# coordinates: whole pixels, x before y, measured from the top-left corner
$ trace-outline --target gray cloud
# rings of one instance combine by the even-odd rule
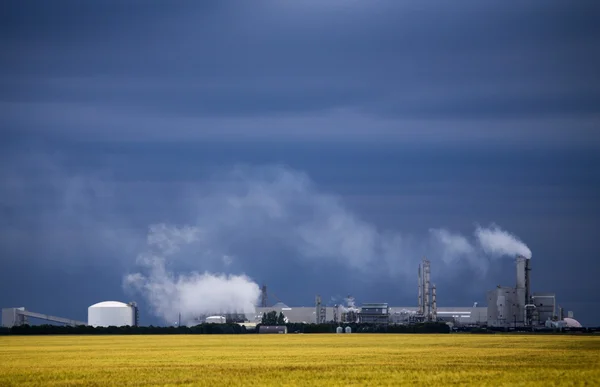
[[[480,3],[467,1],[457,4],[374,2],[282,4],[263,0],[250,7],[240,2],[206,4],[180,3],[181,7],[148,6],[135,2],[128,5],[138,11],[139,19],[126,18],[124,4],[111,2],[81,8],[69,3],[42,6],[32,15],[15,3],[8,9],[12,20],[4,25],[3,43],[9,48],[0,59],[4,74],[0,99],[7,130],[61,134],[74,138],[188,140],[218,137],[222,140],[251,137],[311,141],[375,138],[401,142],[418,133],[418,141],[430,141],[431,137],[461,141],[543,142],[574,146],[584,143],[598,145],[597,127],[600,56],[595,48],[599,30],[592,16],[598,5],[588,1],[568,6],[558,2],[537,4]]]
[[[319,250],[333,256],[349,254],[345,262],[357,262],[357,250],[370,257],[368,245],[376,246],[373,261],[400,276],[414,271],[414,264],[382,251],[406,251],[411,257],[430,250],[440,269],[459,265],[484,272],[489,262],[495,278],[502,277],[501,264],[486,260],[471,229],[471,220],[494,220],[525,237],[545,267],[560,267],[583,281],[574,284],[545,269],[532,272],[540,286],[572,298],[594,293],[592,270],[586,270],[594,250],[592,231],[597,228],[597,171],[599,78],[597,2],[482,2],[314,1],[291,2],[269,1],[181,1],[176,4],[111,0],[83,5],[75,0],[7,2],[0,17],[0,103],[2,151],[0,198],[1,251],[17,273],[19,259],[40,263],[65,261],[130,266],[140,249],[145,249],[148,224],[203,226],[189,215],[207,211],[196,198],[211,197],[210,188],[239,198],[244,184],[231,177],[228,189],[205,175],[211,166],[245,162],[256,164],[286,161],[296,168],[309,170],[323,192],[339,192],[345,199],[328,198],[335,206],[311,204],[337,221],[315,220],[316,229],[328,230],[335,225],[356,237],[347,243],[336,234],[339,246],[332,249],[308,230],[295,232],[296,238],[253,244],[243,238],[225,242],[213,235],[214,251],[202,250],[200,270],[194,260],[176,259],[165,270],[175,284],[180,273],[271,273],[269,257],[307,256],[303,259],[293,259],[265,280],[285,288],[283,276],[310,271],[303,288],[327,282],[331,288],[358,283],[364,277],[354,269],[342,269],[338,258],[317,259]],[[29,147],[29,140],[73,154],[68,169],[50,167],[52,159],[26,164],[18,154]],[[276,221],[263,214],[275,214],[286,201],[265,201],[251,216],[258,228]],[[458,231],[443,235],[456,252],[448,255],[438,237],[425,231],[440,222]],[[225,222],[212,226],[218,236],[235,227]],[[180,244],[180,255],[192,254],[197,242]],[[481,295],[481,288],[470,278],[460,283]],[[215,199],[214,205],[236,218],[236,211]],[[398,296],[395,279],[387,278],[390,297]],[[91,174],[108,159],[110,174]],[[11,294],[11,277],[5,273],[3,294]],[[578,265],[565,265],[563,256],[578,255]],[[468,243],[475,249],[476,255],[459,254]],[[453,285],[446,295],[460,295],[464,288]],[[425,230],[416,236],[391,230]],[[382,294],[380,282],[365,294]],[[340,207],[352,216],[329,211]],[[329,269],[342,277],[331,280]],[[149,267],[139,268],[148,279]],[[324,269],[306,264],[317,261]]]
[[[146,305],[152,306],[156,299],[172,300],[178,288],[203,289],[188,285],[215,277],[219,283],[247,274],[247,282],[267,282],[277,295],[292,303],[312,302],[303,298],[315,290],[327,295],[349,292],[360,297],[406,303],[414,295],[415,267],[422,254],[431,258],[442,304],[477,301],[492,283],[510,284],[513,280],[511,260],[496,260],[492,250],[488,255],[474,232],[470,221],[492,219],[527,238],[536,256],[533,275],[536,289],[554,291],[570,302],[594,282],[588,271],[579,270],[592,262],[565,268],[563,258],[566,254],[583,263],[589,255],[591,231],[595,229],[595,186],[582,191],[581,186],[597,175],[597,169],[577,167],[596,164],[596,155],[529,152],[522,154],[481,151],[490,157],[470,153],[459,158],[459,151],[409,150],[399,152],[393,147],[367,151],[356,144],[344,150],[327,146],[283,148],[286,159],[310,172],[310,176],[293,168],[265,166],[214,169],[244,158],[256,166],[281,157],[270,145],[229,147],[207,144],[203,147],[161,144],[153,146],[80,144],[62,157],[33,157],[26,151],[3,153],[0,193],[3,215],[1,223],[2,257],[10,268],[29,267],[27,279],[43,274],[69,282],[69,273],[77,274],[70,286],[92,289],[93,280],[88,280],[90,266],[115,284],[97,287],[80,296],[83,307],[94,300],[123,297],[119,284],[125,273],[135,274],[130,288],[148,296]],[[585,279],[575,287],[561,282],[561,276],[546,268],[562,266],[564,271]],[[155,307],[154,313],[171,322],[174,309]],[[142,252],[141,257],[165,257],[158,261],[135,260]],[[437,233],[426,231],[441,224],[449,226]],[[26,304],[40,299],[35,290]],[[189,308],[204,310],[198,302]],[[14,295],[3,301],[13,305]],[[313,164],[305,159],[319,155]],[[550,234],[556,244],[544,240]],[[509,257],[519,249],[506,251]]]
[[[479,227],[476,232],[477,244],[472,244],[464,237],[442,229],[432,230],[432,239],[389,231],[381,231],[348,209],[340,198],[335,195],[319,190],[305,174],[280,166],[239,167],[230,172],[220,173],[214,176],[208,190],[198,196],[193,210],[194,222],[184,226],[157,224],[150,227],[147,240],[148,250],[139,256],[137,262],[144,271],[126,276],[124,282],[127,289],[137,290],[147,298],[158,316],[171,320],[180,312],[188,321],[198,315],[226,311],[252,313],[258,294],[258,285],[249,278],[241,274],[230,276],[221,273],[252,268],[267,270],[279,261],[289,265],[294,262],[319,268],[338,267],[344,272],[356,271],[367,281],[376,281],[383,276],[408,282],[414,275],[414,270],[421,255],[431,253],[433,262],[443,268],[442,279],[472,268],[485,275],[488,269],[490,257],[512,257],[522,251],[524,245],[509,234],[495,226],[489,229]],[[182,264],[206,270],[205,274],[178,275],[166,267],[176,268]],[[286,255],[284,260],[268,252],[273,249]]]
[[[7,259],[34,259],[43,255],[45,263],[57,263],[77,266],[90,264],[100,266],[120,265],[119,258],[135,252],[141,240],[126,219],[119,215],[115,198],[115,186],[108,173],[88,171],[84,173],[65,170],[61,165],[60,156],[48,155],[26,153],[12,157],[0,167],[0,209],[5,213],[0,222],[0,234],[2,250]],[[87,251],[89,258],[81,257],[81,251]]]
[[[372,142],[379,143],[387,141],[423,144],[427,145],[444,144],[450,146],[458,144],[488,145],[492,142],[505,145],[526,145],[534,142],[540,146],[582,146],[595,147],[600,144],[594,136],[597,120],[593,118],[585,119],[519,119],[496,121],[477,119],[450,121],[437,119],[405,120],[372,117],[344,110],[312,115],[266,116],[251,118],[216,118],[170,117],[151,113],[137,114],[121,109],[104,109],[75,104],[0,104],[0,111],[13,118],[14,128],[22,134],[39,135],[50,133],[55,136],[83,141],[112,141],[137,142],[218,140],[223,141],[273,141]]]

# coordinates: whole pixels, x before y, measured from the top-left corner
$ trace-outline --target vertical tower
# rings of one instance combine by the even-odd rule
[[[427,259],[423,258],[423,270],[424,284],[423,288],[424,296],[424,314],[427,320],[429,320],[431,316],[430,292],[430,263]]]
[[[431,308],[430,291],[431,287],[430,280],[430,262],[424,256],[420,265],[419,264],[418,277],[418,299],[419,305],[418,310],[420,315],[424,317],[427,320],[431,319]]]
[[[516,298],[517,296],[516,305],[517,309],[514,313],[518,316],[522,316],[523,323],[527,325],[531,319],[530,311],[525,308],[526,305],[531,303],[530,282],[530,260],[521,255],[517,255],[516,258],[517,279],[516,288]]]
[[[530,259],[525,259],[525,296],[526,304],[529,304],[531,299],[530,284],[530,270],[531,272],[530,263]]]
[[[564,320],[564,310],[560,305],[558,308],[558,320]]]
[[[516,255],[516,278],[515,299],[511,302],[507,300],[507,304],[514,304],[514,309],[512,313],[515,320],[515,327],[519,321],[525,324],[525,306],[526,302],[525,287],[526,268],[525,266],[526,258],[520,255]]]
[[[315,299],[315,315],[316,323],[319,324],[323,323],[322,318],[321,303],[321,299],[320,295],[317,295]]]
[[[129,303],[132,309],[134,326],[136,327],[139,326],[139,310],[137,304],[137,303],[132,301],[132,302]]]
[[[432,286],[432,313],[431,317],[432,321],[437,321],[437,308],[436,291],[436,287],[434,283]]]
[[[265,308],[269,305],[268,304],[267,287],[264,283],[261,288],[260,302],[260,306],[264,308]]]
[[[425,314],[424,313],[423,300],[423,283],[422,272],[422,268],[421,264],[419,264],[418,271],[418,313],[421,315]]]
[[[516,288],[519,289],[525,289],[526,283],[526,263],[527,259],[521,255],[517,255],[516,258],[516,271],[517,269],[516,276],[517,281],[516,284]]]

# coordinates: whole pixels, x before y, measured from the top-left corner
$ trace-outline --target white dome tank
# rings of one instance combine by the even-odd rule
[[[205,319],[205,323],[210,323],[225,324],[226,322],[226,318],[223,316],[210,316]]]
[[[135,326],[135,306],[116,301],[105,301],[93,305],[88,308],[88,325],[95,327],[122,326]]]

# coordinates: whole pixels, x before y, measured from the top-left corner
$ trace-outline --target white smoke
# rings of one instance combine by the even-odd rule
[[[435,252],[447,266],[452,267],[459,262],[466,262],[469,266],[483,274],[487,272],[488,266],[488,261],[482,256],[476,247],[469,242],[467,238],[459,234],[454,234],[445,229],[430,229],[430,233],[434,241],[433,246],[439,247]]]
[[[169,272],[166,268],[171,260],[179,253],[184,246],[201,240],[201,231],[197,228],[188,226],[180,228],[163,224],[158,224],[150,227],[148,238],[149,250],[139,256],[137,262],[143,268],[145,273],[134,273],[125,277],[124,284],[126,288],[138,291],[144,294],[156,314],[166,321],[176,321],[180,315],[183,323],[187,325],[200,323],[195,318],[211,314],[236,313],[255,314],[255,305],[260,293],[259,286],[245,275],[233,275],[193,272],[189,274],[179,275]]]
[[[464,236],[457,234],[453,234],[447,230],[443,229],[431,229],[430,231],[432,234],[444,247],[442,254],[442,259],[447,263],[451,263],[461,256],[473,256],[475,249]]]
[[[532,255],[531,250],[521,241],[515,236],[506,231],[502,230],[497,225],[493,225],[489,228],[485,228],[477,227],[475,234],[482,249],[489,255],[496,256],[514,255],[518,254],[530,259]]]
[[[474,267],[478,268],[484,272],[487,268],[487,264],[486,257],[493,258],[497,258],[505,256],[511,256],[522,255],[527,258],[531,258],[531,250],[521,241],[517,237],[502,229],[493,223],[490,227],[484,228],[478,225],[474,233],[475,241],[472,243],[465,237],[459,234],[453,234],[445,229],[431,229],[430,232],[436,242],[442,246],[440,254],[443,261],[447,264],[452,264],[458,261],[467,261]]]
[[[137,258],[142,272],[130,275],[125,280],[126,287],[140,291],[146,296],[156,314],[171,322],[180,313],[188,320],[198,315],[225,312],[252,313],[260,292],[257,284],[244,275],[213,274],[236,271],[243,272],[240,268],[265,267],[269,270],[275,260],[285,264],[273,251],[287,251],[286,260],[295,260],[302,264],[333,264],[349,270],[359,270],[366,279],[375,281],[383,275],[394,278],[403,277],[412,285],[420,256],[425,255],[447,275],[463,266],[486,272],[491,257],[520,254],[531,256],[528,248],[515,237],[495,226],[476,229],[474,242],[444,229],[430,229],[430,239],[415,237],[396,232],[382,232],[347,209],[340,198],[331,194],[320,192],[306,175],[281,166],[253,168],[238,168],[210,180],[209,188],[197,194],[194,200],[194,224],[181,227],[163,224],[151,225],[147,241],[148,249]],[[184,275],[175,275],[182,265],[200,272]]]

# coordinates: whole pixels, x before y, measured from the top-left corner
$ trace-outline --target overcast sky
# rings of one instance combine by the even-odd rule
[[[432,280],[438,284],[438,306],[485,304],[485,292],[499,284],[515,285],[514,263],[511,258],[488,260],[484,273],[460,260],[449,270],[426,241],[430,228],[445,228],[472,240],[475,226],[495,224],[519,237],[532,251],[532,290],[557,292],[557,301],[583,323],[600,325],[599,247],[600,213],[600,7],[596,1],[443,2],[425,1],[304,0],[292,1],[4,1],[0,15],[0,260],[0,307],[24,306],[33,311],[86,320],[87,306],[103,300],[139,301],[144,324],[161,322],[142,294],[132,294],[122,285],[125,275],[141,270],[136,258],[147,249],[146,237],[151,224],[200,225],[219,235],[211,248],[236,254],[220,266],[191,252],[169,268],[174,276],[194,271],[245,274],[290,305],[312,305],[316,292],[328,300],[351,294],[360,302],[385,302],[407,306],[416,305],[416,262],[423,255],[432,256]],[[398,247],[398,263],[387,257],[369,270],[350,264],[357,250],[340,249],[340,261],[328,259],[329,246],[308,253],[296,244],[282,243],[284,231],[306,226],[292,215],[284,227],[247,212],[234,214],[238,224],[231,226],[229,204],[215,199],[242,195],[247,180],[257,183],[263,196],[293,211],[302,197],[318,219],[343,213],[347,230],[372,230],[386,242],[389,235],[400,235],[409,247]],[[274,164],[282,174],[270,175]]]

